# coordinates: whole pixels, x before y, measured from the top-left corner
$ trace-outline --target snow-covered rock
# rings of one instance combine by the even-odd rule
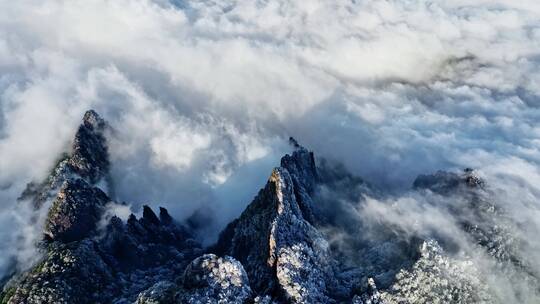
[[[246,272],[240,263],[230,256],[226,256],[222,258],[212,254],[207,254],[193,260],[186,268],[183,278],[183,287],[185,291],[180,294],[180,303],[191,303],[195,304],[212,303],[220,304],[231,303],[247,303],[252,297],[252,293]]]
[[[237,220],[233,221],[222,234],[216,248],[218,252],[233,256],[243,264],[248,274],[253,289],[260,294],[272,294],[283,300],[298,303],[330,303],[329,288],[334,282],[332,266],[333,262],[329,252],[328,244],[317,229],[304,218],[304,214],[312,214],[309,195],[313,188],[316,175],[312,153],[298,146],[294,154],[283,157],[282,162],[285,167],[275,168],[267,184]],[[293,174],[286,167],[290,167]],[[303,209],[299,202],[303,202]]]
[[[481,279],[479,271],[471,261],[466,259],[462,260],[454,259],[446,255],[444,251],[437,242],[432,239],[423,243],[420,248],[421,256],[419,260],[413,265],[411,269],[403,269],[396,277],[396,282],[385,292],[380,297],[388,304],[416,303],[420,304],[437,303],[461,303],[465,304],[482,303],[493,303],[488,287]]]

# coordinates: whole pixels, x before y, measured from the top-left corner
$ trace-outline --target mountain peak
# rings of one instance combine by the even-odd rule
[[[73,140],[72,146],[69,153],[64,153],[50,172],[49,176],[43,181],[39,183],[33,182],[29,183],[18,200],[30,200],[35,208],[41,208],[46,200],[53,198],[65,181],[72,180],[72,181],[80,178],[84,180],[92,187],[104,180],[108,186],[109,158],[108,151],[104,134],[107,127],[106,122],[93,110],[89,110],[84,115],[81,123],[78,128]]]
[[[475,170],[470,168],[466,168],[461,173],[457,173],[444,171],[438,171],[433,174],[423,174],[418,176],[413,183],[413,189],[427,189],[440,194],[446,194],[459,188],[464,189],[480,189],[484,187],[485,183]]]
[[[160,224],[160,220],[159,219],[152,209],[147,205],[144,205],[143,208],[143,220],[151,224],[158,225]]]
[[[318,174],[314,154],[310,151],[304,147],[299,144],[294,138],[290,137],[289,141],[295,149],[291,154],[287,154],[281,158],[281,167],[285,168],[292,174],[297,176],[299,180],[298,181],[303,183],[303,186],[307,187],[309,191],[312,191],[314,185],[318,180]]]
[[[221,234],[217,247],[219,253],[232,256],[243,264],[255,291],[261,294],[273,294],[287,302],[300,303],[324,303],[329,301],[327,296],[329,287],[332,283],[328,245],[316,228],[305,218],[306,214],[312,215],[312,212],[304,212],[310,208],[311,200],[307,189],[316,173],[311,153],[302,148],[282,159],[283,166],[274,169],[266,185],[258,194],[237,220],[233,221]],[[300,204],[304,204],[304,211]]]
[[[96,111],[92,110],[88,110],[84,115],[83,118],[83,125],[88,128],[90,129],[97,130],[102,130],[105,126],[106,124],[104,120]]]
[[[315,190],[317,184],[320,180],[315,161],[314,154],[299,144],[292,136],[289,140],[291,144],[295,147],[295,151],[282,157],[281,160],[281,167],[287,170],[291,177],[295,190],[296,199],[303,214],[306,220],[311,223],[315,223],[315,216],[313,213],[313,204],[311,196]]]
[[[106,123],[95,111],[89,110],[84,115],[82,124],[79,127],[73,142],[71,155],[68,162],[75,172],[92,183],[96,183],[107,174],[109,167],[108,151],[104,134]]]

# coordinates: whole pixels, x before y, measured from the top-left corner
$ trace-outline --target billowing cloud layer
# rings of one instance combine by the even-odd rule
[[[117,200],[130,202],[134,207],[144,203],[168,206],[178,218],[184,218],[200,207],[220,210],[222,225],[239,213],[254,195],[280,157],[288,149],[284,139],[291,135],[323,157],[342,161],[349,170],[394,193],[409,187],[416,174],[466,166],[482,169],[488,177],[496,181],[503,177],[520,186],[528,202],[540,197],[540,21],[540,4],[534,0],[461,0],[457,1],[351,0],[184,1],[180,0],[0,1],[0,200],[2,204],[0,238],[7,240],[16,232],[11,213],[16,198],[29,180],[42,180],[58,155],[66,149],[85,110],[95,108],[116,130],[109,138]],[[0,252],[13,249],[8,241],[0,242]]]

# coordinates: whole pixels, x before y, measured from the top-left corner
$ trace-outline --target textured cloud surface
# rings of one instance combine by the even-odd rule
[[[0,199],[2,211],[0,215],[0,252],[13,252],[10,240],[18,230],[17,218],[12,215],[15,200],[28,181],[43,179],[62,150],[66,150],[84,111],[93,108],[111,124],[115,131],[109,138],[117,200],[129,202],[135,207],[143,203],[167,206],[180,219],[203,207],[221,211],[223,224],[238,214],[263,184],[271,168],[288,149],[284,139],[291,135],[321,156],[343,162],[348,169],[380,187],[397,193],[409,187],[416,175],[441,169],[472,167],[481,169],[489,180],[512,180],[508,193],[520,190],[520,206],[540,198],[540,3],[534,0],[382,1],[205,0],[187,1],[178,0],[0,1]]]

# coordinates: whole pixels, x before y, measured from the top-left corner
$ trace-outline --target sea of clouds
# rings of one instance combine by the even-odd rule
[[[92,0],[88,1],[34,0],[14,1],[0,0],[0,231],[0,257],[13,255],[17,235],[27,233],[16,199],[29,181],[42,181],[61,152],[66,151],[85,110],[94,109],[107,120],[115,132],[108,138],[116,200],[130,203],[135,213],[143,203],[168,207],[176,218],[184,219],[200,208],[219,214],[216,225],[220,227],[239,214],[263,184],[283,153],[290,151],[286,139],[291,135],[319,156],[342,162],[348,170],[396,196],[409,188],[417,174],[468,167],[478,168],[489,183],[506,191],[517,217],[539,215],[540,179],[540,2],[533,0],[385,0],[235,0]],[[1,271],[9,261],[3,257],[0,264]]]

